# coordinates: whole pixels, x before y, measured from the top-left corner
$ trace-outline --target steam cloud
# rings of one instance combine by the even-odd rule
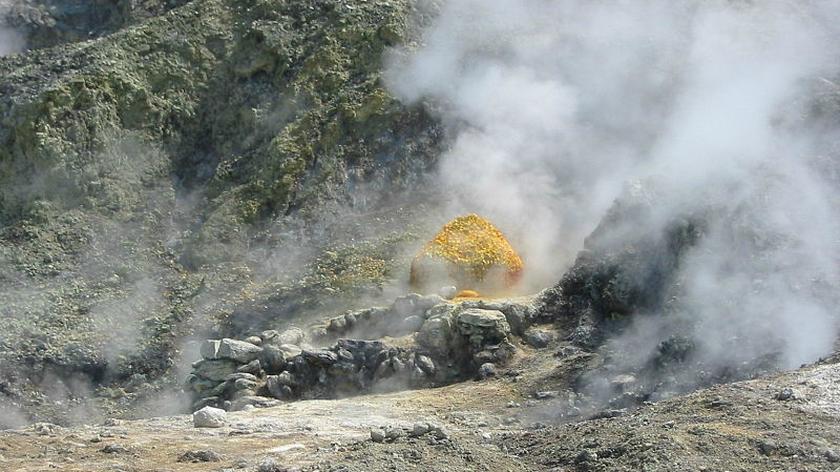
[[[0,57],[21,51],[25,48],[25,43],[22,35],[9,25],[7,24],[6,19],[12,7],[11,1],[5,0],[0,0]]]
[[[782,2],[698,1],[522,1],[452,0],[439,4],[424,2],[426,11],[439,9],[416,46],[392,51],[388,72],[389,88],[406,103],[431,103],[452,130],[454,139],[439,168],[441,186],[452,203],[446,212],[477,211],[491,218],[523,248],[532,287],[546,286],[557,280],[605,212],[629,182],[644,181],[666,190],[655,204],[658,218],[635,231],[653,234],[676,216],[713,208],[715,213],[698,247],[694,248],[680,267],[681,291],[676,318],[644,317],[615,342],[652,348],[673,329],[664,323],[690,322],[701,354],[709,362],[724,365],[781,351],[780,366],[793,367],[830,352],[839,328],[836,307],[838,228],[837,158],[840,142],[836,125],[840,47],[840,5],[832,1]],[[833,126],[818,112],[826,103],[835,107]],[[737,336],[737,354],[730,349]]]

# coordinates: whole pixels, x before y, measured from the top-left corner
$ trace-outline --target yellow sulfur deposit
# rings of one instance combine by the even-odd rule
[[[448,283],[452,283],[460,290],[468,290],[484,292],[498,292],[512,287],[520,278],[523,268],[522,260],[501,232],[489,221],[475,214],[472,214],[456,218],[444,226],[436,236],[422,248],[413,261],[411,269],[411,283],[415,288],[428,289]]]

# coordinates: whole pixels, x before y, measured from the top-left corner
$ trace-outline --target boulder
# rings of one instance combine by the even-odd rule
[[[426,374],[430,376],[434,375],[436,371],[435,365],[432,359],[427,356],[419,354],[415,356],[415,365]]]
[[[263,348],[247,342],[226,338],[221,340],[217,354],[219,358],[232,360],[242,364],[246,364],[258,358]]]
[[[487,362],[481,365],[478,372],[480,379],[487,379],[496,376],[496,368],[495,364]]]
[[[511,332],[517,335],[522,335],[531,324],[536,317],[537,310],[533,305],[512,302],[508,301],[495,301],[478,300],[474,301],[463,302],[462,307],[467,308],[478,308],[488,310],[497,310],[502,312],[511,328]]]
[[[194,428],[217,428],[225,426],[226,422],[226,414],[225,410],[208,406],[207,406],[193,413]]]
[[[294,382],[291,376],[287,371],[278,375],[271,375],[266,378],[266,388],[273,397],[279,399],[288,399],[292,397],[293,392],[291,387],[294,383]]]
[[[461,311],[457,316],[455,320],[456,328],[461,336],[468,338],[471,345],[475,348],[480,348],[487,344],[499,343],[505,340],[510,332],[510,327],[504,314],[497,310],[487,310],[474,308],[470,308]]]
[[[543,348],[547,346],[552,341],[553,337],[549,332],[543,330],[537,329],[532,328],[527,330],[523,335],[523,340],[529,345],[535,348]]]
[[[305,337],[305,333],[299,328],[295,327],[291,327],[280,332],[272,330],[263,331],[260,335],[261,340],[262,338],[263,345],[268,344],[276,345],[277,346],[285,344],[296,345],[300,345],[303,341]]]
[[[426,320],[420,330],[417,336],[417,342],[422,346],[434,354],[440,356],[445,356],[449,353],[453,336],[453,329],[451,315],[449,316],[440,316],[432,317]]]
[[[286,352],[278,346],[271,344],[264,346],[261,356],[260,363],[264,370],[271,374],[282,372],[286,367],[288,362],[287,361]]]
[[[323,349],[319,349],[317,350],[305,350],[302,352],[302,356],[305,361],[314,366],[322,367],[326,367],[331,365],[338,361],[338,355],[334,352]]]
[[[249,373],[255,375],[260,375],[262,369],[260,360],[257,359],[247,364],[240,366],[237,370],[237,372]]]
[[[202,360],[194,364],[193,374],[203,379],[219,382],[224,381],[227,377],[235,372],[239,366],[239,364],[229,359],[220,359],[216,360]]]

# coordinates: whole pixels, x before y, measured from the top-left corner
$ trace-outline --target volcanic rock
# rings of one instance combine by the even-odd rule
[[[208,406],[207,406],[193,413],[193,420],[195,428],[217,428],[225,426],[226,422],[226,413],[224,410]]]
[[[221,340],[217,353],[217,356],[220,358],[233,360],[241,364],[246,364],[258,358],[263,348],[247,342],[226,338]]]

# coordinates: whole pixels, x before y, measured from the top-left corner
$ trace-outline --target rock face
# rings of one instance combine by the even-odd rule
[[[624,195],[617,200],[599,225],[585,241],[584,250],[580,252],[574,264],[557,285],[543,294],[543,302],[536,317],[546,319],[578,319],[580,324],[572,337],[578,344],[591,348],[596,346],[603,337],[602,327],[605,321],[620,320],[627,315],[644,311],[653,311],[661,307],[672,291],[681,258],[694,246],[702,235],[705,224],[702,215],[687,215],[683,218],[676,218],[660,232],[639,231],[637,227],[643,227],[656,216],[655,203],[665,198],[651,185],[636,183],[628,188]]]

